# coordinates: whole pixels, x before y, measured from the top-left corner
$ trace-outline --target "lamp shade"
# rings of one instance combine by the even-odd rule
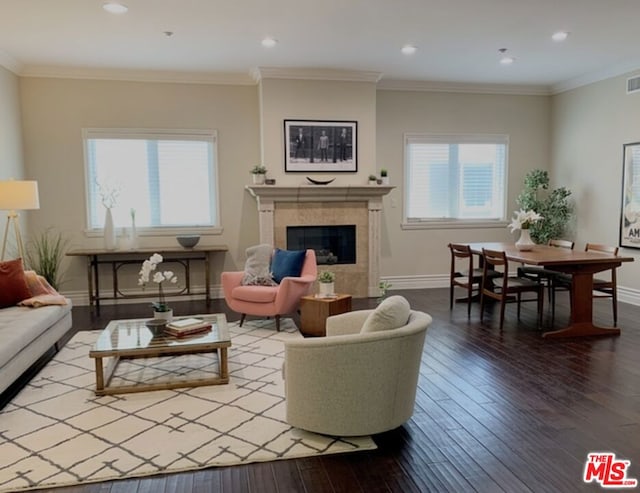
[[[39,209],[39,202],[38,185],[37,181],[17,180],[8,180],[6,181],[0,181],[0,210],[26,210]]]

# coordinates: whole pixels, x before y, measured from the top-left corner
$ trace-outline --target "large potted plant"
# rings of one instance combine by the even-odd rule
[[[540,215],[544,219],[530,223],[529,233],[532,239],[539,244],[546,244],[551,239],[557,239],[563,236],[572,212],[568,198],[572,192],[564,187],[549,190],[549,181],[548,172],[540,169],[534,169],[525,176],[524,187],[516,201],[524,211],[532,211]]]
[[[26,259],[28,266],[36,272],[44,277],[47,281],[54,289],[58,290],[62,282],[61,265],[69,241],[63,237],[61,233],[53,233],[50,228],[32,238],[27,246]]]

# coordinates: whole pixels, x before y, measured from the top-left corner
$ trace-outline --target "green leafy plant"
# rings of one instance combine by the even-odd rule
[[[530,224],[530,234],[535,243],[545,244],[551,239],[561,239],[572,213],[572,209],[568,199],[572,192],[564,187],[549,190],[549,181],[548,172],[540,169],[534,169],[525,176],[524,183],[524,188],[517,198],[517,202],[523,210],[531,210],[542,216],[542,220]]]
[[[370,174],[368,178],[370,182],[371,181],[375,181],[377,180],[377,176],[373,174]]]
[[[261,165],[256,165],[251,169],[250,173],[253,174],[266,174],[267,172],[267,168]]]
[[[61,233],[53,233],[50,228],[41,233],[32,237],[27,245],[26,258],[29,268],[42,275],[53,288],[57,290],[63,282],[63,277],[61,273],[61,263],[68,245],[68,240],[63,237]]]
[[[383,168],[380,171],[380,176],[382,177],[386,177],[388,176],[388,172],[387,169]]]
[[[334,273],[330,271],[324,271],[320,273],[318,277],[318,281],[321,283],[331,283],[335,281],[335,273]]]
[[[385,280],[381,280],[378,285],[380,295],[376,300],[378,304],[382,302],[386,297],[389,290],[392,286],[390,282]]]

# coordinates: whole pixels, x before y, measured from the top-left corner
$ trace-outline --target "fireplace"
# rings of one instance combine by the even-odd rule
[[[395,187],[382,185],[373,186],[367,185],[293,186],[255,185],[245,187],[257,200],[261,243],[268,243],[280,248],[288,248],[287,228],[291,226],[341,226],[347,221],[355,226],[356,248],[355,262],[350,264],[336,264],[329,267],[336,275],[336,292],[349,293],[356,297],[376,297],[380,295],[379,287],[380,271],[382,197],[388,194]]]
[[[309,226],[287,226],[286,233],[287,249],[296,250],[311,249],[315,250],[318,265],[347,264],[356,264],[356,225],[311,225]]]

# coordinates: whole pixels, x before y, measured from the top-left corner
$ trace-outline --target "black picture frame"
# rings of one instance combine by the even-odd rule
[[[619,246],[627,248],[635,248],[640,249],[640,142],[623,144],[622,200],[621,205]]]
[[[284,120],[284,142],[285,172],[332,172],[357,172],[357,121],[300,120]]]

